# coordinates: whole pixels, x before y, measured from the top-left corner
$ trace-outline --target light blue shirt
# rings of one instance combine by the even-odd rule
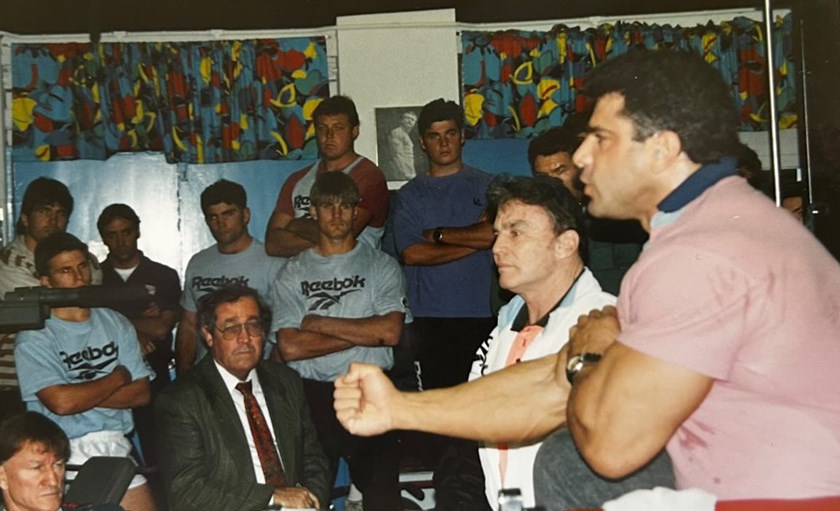
[[[43,329],[36,331],[24,331],[18,334],[15,350],[15,356],[19,376],[21,395],[29,410],[43,414],[57,423],[71,439],[99,431],[117,431],[128,433],[133,429],[132,410],[97,407],[73,415],[58,415],[49,410],[36,396],[39,391],[50,386],[91,382],[107,376],[119,365],[126,366],[134,380],[151,377],[152,373],[142,356],[134,327],[123,315],[108,309],[93,308],[89,320],[82,322],[69,322],[54,317],[47,319]]]

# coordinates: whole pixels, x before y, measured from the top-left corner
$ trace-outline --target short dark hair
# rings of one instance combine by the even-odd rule
[[[119,203],[115,203],[105,207],[101,213],[97,221],[97,227],[101,236],[104,236],[104,229],[114,220],[119,218],[120,219],[133,223],[135,228],[139,228],[140,220],[135,211],[128,205]]]
[[[528,155],[529,163],[532,173],[534,172],[535,163],[537,156],[549,156],[561,152],[566,152],[571,156],[577,149],[582,141],[581,134],[585,132],[587,123],[591,112],[587,111],[570,115],[566,120],[562,126],[552,128],[533,139],[530,143],[528,149]]]
[[[662,130],[673,131],[679,136],[683,150],[694,163],[703,164],[717,161],[723,157],[735,154],[738,142],[738,116],[728,88],[717,71],[696,54],[673,50],[632,50],[627,53],[597,66],[587,76],[585,93],[594,100],[610,93],[619,93],[624,99],[623,113],[635,124],[635,139],[641,141]]]
[[[45,416],[33,411],[27,411],[10,416],[0,424],[0,465],[5,463],[22,449],[27,442],[35,443],[43,446],[45,450],[65,461],[69,459],[70,449],[68,437],[60,427],[53,421]]]
[[[519,201],[529,205],[542,207],[552,220],[555,234],[559,235],[568,230],[573,230],[577,232],[580,239],[578,249],[579,254],[584,261],[588,260],[588,249],[585,225],[582,209],[577,200],[565,186],[561,180],[542,175],[533,177],[501,175],[493,179],[488,187],[487,195],[488,199],[487,215],[490,222],[494,223],[500,209],[507,203],[511,201]]]
[[[355,207],[359,202],[359,194],[358,189],[353,179],[343,172],[337,171],[325,172],[317,177],[310,191],[310,201],[312,206],[318,206],[325,200],[331,198],[337,198],[342,203],[351,205]]]
[[[72,213],[74,205],[74,200],[66,185],[56,180],[44,177],[39,177],[31,182],[28,186],[23,197],[21,207],[21,213],[30,216],[34,210],[40,207],[57,204],[67,211],[68,218]],[[17,234],[25,234],[25,229],[22,222],[19,217],[16,227]]]
[[[229,303],[233,303],[243,298],[249,297],[254,298],[258,305],[259,309],[260,319],[263,324],[263,333],[266,335],[271,322],[271,310],[260,297],[258,293],[255,289],[246,286],[234,285],[229,285],[218,288],[203,296],[198,301],[198,309],[196,314],[199,328],[205,327],[212,332],[217,320],[216,311],[221,304]]]
[[[201,195],[201,206],[203,214],[206,216],[210,207],[221,203],[238,205],[241,209],[247,208],[247,195],[243,186],[237,183],[223,179],[220,179],[206,188],[205,188]]]
[[[88,246],[73,235],[65,232],[57,232],[52,234],[37,244],[34,255],[36,271],[41,276],[45,276],[49,273],[51,260],[57,255],[64,252],[77,251],[81,252],[88,258],[89,252]]]
[[[352,127],[359,126],[360,122],[356,107],[352,99],[346,96],[340,95],[336,95],[325,99],[318,104],[314,110],[312,116],[313,120],[317,123],[320,116],[328,116],[344,114]]]
[[[451,120],[455,122],[459,130],[464,130],[464,112],[460,105],[452,101],[447,101],[442,98],[440,98],[430,102],[423,106],[419,114],[417,124],[421,137],[425,132],[433,123],[438,122]]]

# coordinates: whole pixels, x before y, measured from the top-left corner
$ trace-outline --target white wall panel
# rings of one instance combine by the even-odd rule
[[[390,107],[422,105],[440,97],[459,101],[458,64],[459,43],[454,9],[439,10],[341,17],[337,19],[337,39],[339,82],[339,92],[353,98],[359,111],[361,123],[361,132],[356,144],[357,152],[377,161],[374,109],[378,107]]]

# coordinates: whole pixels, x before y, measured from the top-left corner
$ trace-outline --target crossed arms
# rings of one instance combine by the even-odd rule
[[[442,237],[439,243],[435,241],[433,237],[435,229],[424,229],[423,234],[424,242],[415,243],[405,248],[401,254],[403,261],[406,265],[436,265],[443,264],[460,259],[477,251],[491,248],[494,238],[492,227],[488,222],[482,219],[477,223],[463,227],[447,227],[441,228]]]
[[[396,345],[399,339],[404,320],[404,313],[397,311],[363,318],[339,318],[320,316],[311,314],[304,317],[299,328],[280,328],[277,333],[277,350],[274,355],[288,361],[312,358],[348,349],[354,346],[383,347]]]
[[[124,409],[144,406],[150,402],[150,392],[148,378],[142,378],[132,381],[130,372],[125,366],[119,365],[108,376],[89,382],[70,384],[51,385],[40,390],[35,394],[49,410],[58,415],[70,415],[87,411],[95,407]]]

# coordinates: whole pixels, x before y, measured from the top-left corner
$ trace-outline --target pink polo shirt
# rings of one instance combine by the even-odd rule
[[[750,498],[801,498],[840,494],[840,266],[809,231],[738,177],[723,179],[677,213],[656,215],[648,247],[623,280],[618,306],[622,330],[619,341],[635,350],[714,378],[713,388],[698,409],[680,426],[667,445],[680,488],[699,487],[725,499]]]

